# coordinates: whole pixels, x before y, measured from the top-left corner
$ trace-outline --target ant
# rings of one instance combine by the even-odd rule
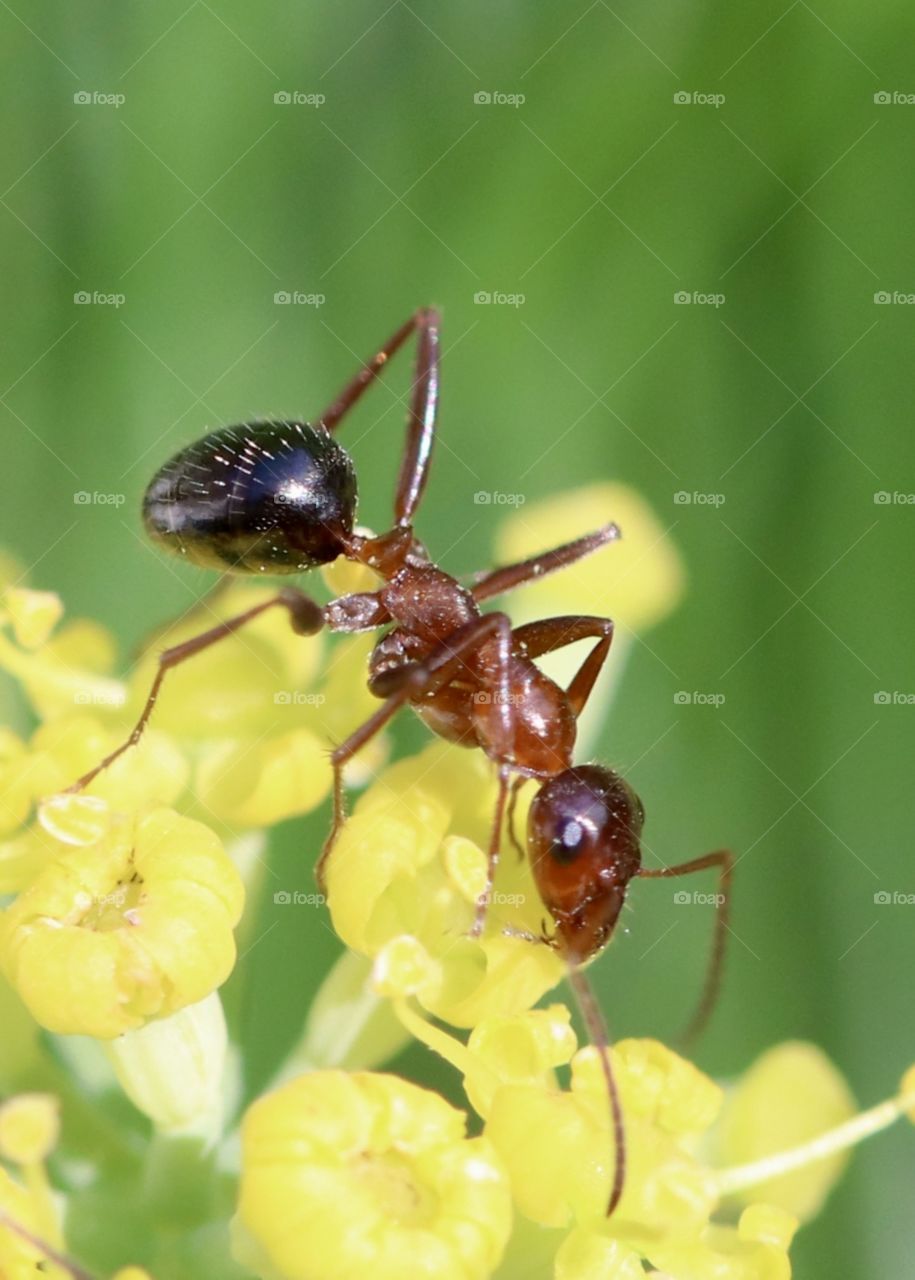
[[[343,769],[347,762],[407,704],[436,735],[484,752],[496,765],[498,789],[488,849],[486,885],[478,900],[471,935],[481,936],[497,866],[507,802],[509,831],[519,787],[530,778],[541,784],[529,811],[527,843],[534,877],[556,932],[541,939],[564,957],[593,1040],[599,1049],[612,1106],[617,1161],[607,1214],[613,1213],[624,1188],[625,1150],[621,1109],[610,1066],[605,1030],[580,968],[605,947],[615,927],[631,878],[678,876],[717,866],[721,885],[712,958],[692,1032],[704,1023],[718,993],[733,856],[723,850],[671,867],[643,869],[639,842],[644,816],[641,802],[621,775],[599,765],[573,766],[577,722],[610,650],[614,625],[608,618],[579,615],[549,618],[514,628],[506,612],[481,613],[481,603],[571,564],[621,536],[613,523],[546,552],[481,574],[469,589],[434,563],[414,533],[413,521],[428,479],[439,397],[439,313],[431,308],[418,310],[354,376],[313,424],[300,421],[260,421],[216,430],[176,454],[152,479],[142,503],[145,526],[153,541],[199,565],[232,572],[291,574],[344,558],[372,569],[383,582],[379,589],[341,596],[322,607],[298,588],[288,587],[255,606],[160,654],[158,670],[142,713],[128,739],[68,789],[77,792],[141,738],[168,671],[226,637],[269,608],[283,608],[298,635],[385,629],[369,658],[368,687],[382,701],[378,711],[333,750],[333,822],[315,870],[322,888],[327,860],[345,819]],[[344,418],[412,334],[417,354],[391,529],[375,537],[355,532],[357,488],[354,464],[333,435]],[[534,659],[585,638],[595,642],[566,690],[536,667]]]

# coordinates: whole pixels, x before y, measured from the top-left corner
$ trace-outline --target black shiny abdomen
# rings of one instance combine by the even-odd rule
[[[341,552],[340,538],[353,531],[357,498],[355,471],[348,455],[323,427],[298,422],[266,421],[221,428],[179,452],[161,468],[148,487],[143,502],[144,523],[151,539],[200,565],[239,572],[292,573],[334,560]]]

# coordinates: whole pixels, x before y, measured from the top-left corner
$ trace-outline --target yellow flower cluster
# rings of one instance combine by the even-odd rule
[[[434,742],[417,757],[388,767],[360,799],[328,866],[329,907],[340,936],[371,960],[369,986],[391,1004],[406,1029],[460,1071],[467,1099],[483,1122],[484,1161],[476,1166],[482,1181],[443,1184],[424,1144],[450,1141],[453,1168],[468,1158],[463,1118],[452,1112],[446,1124],[442,1100],[390,1077],[320,1070],[294,1079],[253,1105],[245,1121],[236,1255],[270,1280],[332,1280],[371,1272],[382,1277],[415,1273],[485,1279],[638,1280],[648,1266],[679,1280],[788,1280],[789,1246],[798,1224],[814,1214],[843,1169],[845,1146],[912,1107],[912,1081],[883,1115],[856,1132],[855,1103],[843,1079],[824,1055],[808,1044],[786,1044],[768,1052],[726,1091],[657,1040],[624,1040],[610,1051],[625,1118],[626,1178],[622,1200],[612,1218],[605,1217],[615,1153],[607,1089],[596,1049],[578,1048],[566,1006],[530,1007],[564,972],[552,950],[535,942],[541,911],[526,863],[506,854],[491,906],[491,928],[480,942],[469,938],[495,789],[476,755]],[[489,1197],[487,1210],[474,1200],[482,1233],[454,1235],[471,1193]],[[435,1023],[473,1028],[466,1042]],[[513,1219],[503,1213],[507,1187],[515,1207]],[[403,1127],[391,1128],[393,1110],[402,1115]],[[556,1075],[569,1069],[568,1088]]]
[[[0,729],[0,894],[19,895],[0,917],[0,967],[38,1021],[49,1030],[111,1038],[194,1003],[223,983],[234,963],[233,929],[242,913],[243,887],[223,842],[318,806],[330,789],[327,747],[367,715],[371,699],[356,675],[366,657],[363,638],[338,647],[329,663],[323,639],[294,636],[283,611],[268,611],[239,634],[220,641],[206,657],[171,670],[141,741],[100,774],[83,794],[65,794],[66,788],[126,739],[146,700],[161,650],[261,602],[271,594],[265,587],[229,586],[217,599],[152,640],[126,682],[113,677],[114,645],[103,629],[87,621],[62,622],[58,597],[16,586],[6,589],[0,607],[0,667],[18,678],[42,723],[27,742],[9,729]]]
[[[193,1248],[189,1274],[229,1274],[228,1235],[237,1265],[264,1280],[394,1280],[410,1274],[454,1280],[638,1280],[649,1269],[680,1280],[787,1280],[791,1235],[819,1206],[842,1168],[845,1147],[915,1108],[915,1080],[909,1075],[898,1098],[858,1117],[845,1081],[811,1045],[779,1045],[726,1090],[655,1040],[624,1040],[611,1051],[625,1122],[626,1186],[615,1214],[605,1216],[616,1153],[602,1062],[593,1046],[579,1047],[566,1006],[533,1007],[565,976],[561,958],[539,940],[544,912],[527,864],[506,842],[483,938],[469,936],[482,888],[496,790],[484,757],[440,742],[381,771],[383,741],[361,755],[350,780],[374,777],[344,827],[327,867],[328,905],[335,930],[349,948],[314,1002],[303,1038],[274,1087],[250,1106],[236,1132],[233,1058],[218,989],[232,969],[245,883],[231,856],[236,837],[317,807],[331,788],[327,750],[376,709],[363,680],[370,635],[336,643],[293,635],[284,612],[272,610],[169,675],[144,738],[78,795],[63,790],[122,742],[142,710],[161,651],[269,598],[264,586],[231,586],[149,643],[127,681],[116,678],[112,640],[94,623],[64,620],[57,597],[16,585],[0,597],[0,667],[19,680],[41,724],[29,738],[0,729],[0,1027],[0,1089],[24,1078],[42,1053],[36,1029],[102,1040],[111,1074],[156,1132],[139,1184],[182,1225],[202,1205]],[[625,541],[518,593],[517,618],[612,609],[618,624],[611,660],[589,708],[598,715],[619,673],[629,634],[658,620],[677,600],[684,580],[679,558],[645,504],[619,485],[596,487],[517,512],[502,532],[500,560],[514,559],[615,516],[625,528]],[[58,1100],[38,1091],[13,1097],[0,1112],[0,1277],[68,1276],[59,1204],[44,1167],[58,1140]],[[428,1089],[376,1071],[409,1036],[430,1047],[458,1071],[474,1120]],[[369,588],[365,572],[340,563],[325,573],[334,593]],[[229,1176],[239,1182],[235,1218],[217,1217]],[[514,826],[523,833],[533,786],[520,792]],[[557,654],[546,665],[567,675],[575,656]],[[147,1280],[147,1272],[128,1266],[116,1280]],[[16,573],[0,561],[0,585]]]

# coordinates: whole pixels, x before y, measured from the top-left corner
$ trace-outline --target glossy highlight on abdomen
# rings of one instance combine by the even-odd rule
[[[293,421],[264,421],[221,428],[176,454],[155,476],[144,495],[143,513],[146,529],[154,541],[200,565],[229,572],[295,573],[333,560],[341,553],[341,539],[353,531],[357,499],[355,471],[348,456],[323,427]]]

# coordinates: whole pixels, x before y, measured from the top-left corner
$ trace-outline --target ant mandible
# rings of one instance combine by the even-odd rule
[[[721,884],[712,957],[693,1031],[704,1022],[713,1004],[720,978],[732,860],[723,850],[675,866],[651,869],[641,867],[640,838],[644,814],[639,798],[620,775],[599,765],[572,766],[577,723],[611,647],[613,624],[608,618],[579,615],[549,618],[514,628],[506,612],[481,613],[481,603],[581,559],[620,536],[614,523],[558,547],[481,575],[469,589],[434,563],[412,529],[428,476],[439,396],[439,314],[422,308],[398,329],[312,424],[299,421],[261,421],[218,429],[176,454],[153,478],[142,501],[145,526],[153,541],[197,564],[227,572],[293,574],[342,558],[371,568],[383,582],[377,590],[344,595],[323,606],[292,586],[161,654],[149,697],[129,738],[69,788],[80,791],[142,736],[168,671],[233,633],[270,608],[284,608],[296,633],[359,632],[385,627],[369,658],[368,687],[383,702],[375,713],[332,751],[334,812],[332,826],[316,868],[319,882],[344,819],[344,765],[406,705],[410,705],[432,731],[451,742],[482,749],[496,766],[498,790],[488,849],[486,884],[477,904],[471,935],[481,936],[498,860],[507,801],[509,825],[518,787],[529,778],[541,783],[529,811],[527,848],[535,880],[556,930],[546,941],[565,958],[601,1056],[611,1099],[616,1147],[614,1182],[607,1213],[614,1211],[623,1189],[625,1157],[621,1112],[600,1020],[578,969],[609,941],[632,877],[671,877],[717,866]],[[415,333],[417,356],[391,530],[371,538],[355,532],[357,489],[354,465],[333,433],[398,350]],[[596,640],[566,690],[536,667],[534,659],[584,639]]]

